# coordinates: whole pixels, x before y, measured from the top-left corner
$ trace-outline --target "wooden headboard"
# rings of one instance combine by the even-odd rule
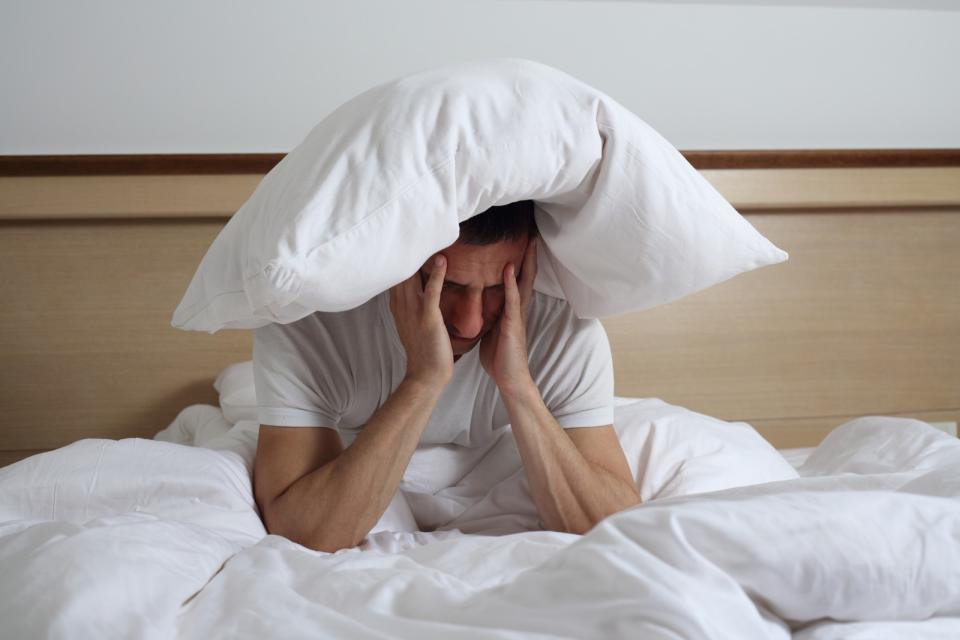
[[[778,447],[814,445],[838,424],[858,415],[904,415],[932,421],[960,421],[960,151],[934,152],[795,152],[687,153],[688,158],[765,236],[792,255],[789,262],[751,272],[669,305],[604,321],[615,354],[617,395],[658,398],[724,419],[749,421]],[[251,332],[188,333],[172,329],[169,320],[206,248],[278,156],[138,156],[132,157],[0,157],[0,249],[4,262],[0,291],[0,465],[83,438],[151,437],[191,403],[218,404],[211,382],[224,366],[250,358]]]

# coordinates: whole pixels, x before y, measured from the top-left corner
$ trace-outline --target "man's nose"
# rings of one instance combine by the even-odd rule
[[[458,337],[469,339],[475,338],[481,330],[483,325],[483,319],[482,292],[463,292],[457,299],[451,324]]]

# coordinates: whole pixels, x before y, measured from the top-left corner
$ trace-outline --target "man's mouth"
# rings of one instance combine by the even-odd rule
[[[456,339],[452,339],[451,344],[452,350],[455,355],[462,355],[466,353],[472,349],[476,344],[472,341],[462,340]]]
[[[450,338],[455,360],[473,349],[479,341],[479,338],[469,339],[460,338],[451,336]]]
[[[461,355],[469,351],[475,347],[489,330],[489,328],[484,328],[478,335],[473,338],[465,338],[454,335],[448,332],[448,336],[451,342],[451,345],[456,355]]]

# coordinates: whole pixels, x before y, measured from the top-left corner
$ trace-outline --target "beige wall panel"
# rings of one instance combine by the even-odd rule
[[[0,311],[0,404],[4,428],[0,429],[0,450],[53,448],[83,437],[150,436],[167,425],[181,409],[196,402],[217,403],[211,380],[226,364],[251,357],[249,331],[226,331],[213,335],[175,330],[168,324],[198,262],[222,225],[218,222],[102,222],[10,224],[0,227],[0,251],[4,264],[0,295],[9,302]]]
[[[615,354],[617,393],[625,396],[656,397],[725,419],[740,420],[895,413],[960,408],[960,251],[960,215],[954,212],[906,211],[885,213],[756,214],[747,217],[761,232],[792,255],[788,262],[748,273],[673,303],[643,312],[604,320]]]
[[[860,415],[843,416],[781,419],[755,420],[750,423],[770,442],[778,448],[810,447],[818,444],[835,428],[853,419],[860,417]],[[912,418],[928,422],[947,422],[960,423],[960,408],[950,411],[919,411],[900,413],[888,413],[882,415]]]
[[[202,217],[227,217],[237,210],[252,193],[263,175],[236,175],[54,176],[0,178],[0,220],[39,219],[143,218],[148,217],[179,218]]]
[[[46,450],[39,449],[37,450],[24,450],[4,451],[0,451],[0,467],[8,465],[36,454],[44,452]]]
[[[832,195],[803,197],[803,191],[825,184],[806,170],[780,175],[761,169],[737,185],[720,188],[742,203],[765,203],[777,195],[776,211],[755,211],[746,216],[760,231],[792,255],[787,263],[754,271],[660,308],[604,320],[614,349],[618,395],[660,398],[722,419],[750,421],[780,447],[816,444],[829,429],[857,415],[901,415],[956,421],[960,408],[960,208],[870,208],[870,198],[850,199],[878,174],[849,174],[834,185]],[[213,335],[172,329],[169,320],[203,254],[230,213],[254,187],[260,176],[104,176],[36,178],[15,198],[8,177],[0,180],[0,256],[3,266],[0,291],[7,303],[0,311],[0,463],[87,437],[150,437],[191,403],[217,403],[211,381],[225,365],[250,358],[249,331],[226,331]],[[883,194],[884,203],[905,201],[944,202],[954,197],[953,175],[895,169],[899,188]],[[836,199],[860,204],[860,209],[831,209],[824,204]],[[814,201],[821,203],[819,211],[799,210]],[[931,196],[923,201],[928,179]],[[13,221],[27,211],[29,220]]]
[[[739,210],[862,207],[875,207],[960,206],[960,167],[885,167],[879,168],[763,169],[736,169],[704,170],[700,172]]]

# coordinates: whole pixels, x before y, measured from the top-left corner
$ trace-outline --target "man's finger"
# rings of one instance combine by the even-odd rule
[[[503,314],[513,317],[514,313],[520,312],[521,297],[516,278],[515,268],[513,264],[509,263],[504,270],[505,309]]]
[[[433,258],[433,269],[430,274],[424,292],[425,298],[425,302],[432,307],[439,307],[439,301],[445,274],[446,264],[445,256],[438,255]]]
[[[525,302],[530,299],[537,271],[537,239],[532,237],[529,242],[524,256],[523,267],[520,276],[519,286],[521,301]]]
[[[416,280],[418,276],[416,274],[398,283],[390,288],[390,295],[391,301],[396,300],[396,304],[401,304],[410,299],[410,297],[418,292],[420,288]]]
[[[389,288],[389,297],[391,308],[392,310],[396,311],[396,306],[400,304],[401,298],[405,295],[406,281],[402,281]]]

